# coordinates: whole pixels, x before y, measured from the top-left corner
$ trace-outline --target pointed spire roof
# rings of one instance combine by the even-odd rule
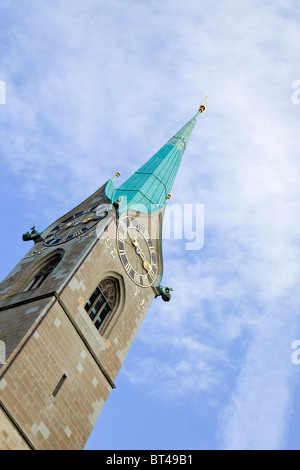
[[[152,212],[162,209],[166,203],[175,179],[185,150],[195,124],[200,114],[205,110],[205,106],[201,106],[197,114],[184,126],[149,160],[115,191],[111,180],[109,181],[106,192],[109,198],[114,202],[122,197],[120,212],[131,209],[143,212]]]

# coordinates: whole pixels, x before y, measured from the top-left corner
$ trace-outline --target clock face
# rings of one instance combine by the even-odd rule
[[[95,206],[85,210],[81,211],[66,219],[52,229],[52,230],[44,240],[44,244],[47,246],[55,246],[69,241],[77,237],[85,235],[87,232],[108,214],[108,206],[104,205],[99,206]]]
[[[144,225],[136,218],[129,216],[125,216],[120,220],[117,233],[117,245],[120,258],[126,272],[131,279],[138,285],[142,287],[148,287],[154,284],[154,283],[157,278],[157,259],[155,249],[152,241]]]

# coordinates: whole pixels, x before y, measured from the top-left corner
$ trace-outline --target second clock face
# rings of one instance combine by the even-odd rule
[[[53,228],[46,238],[45,237],[44,244],[47,246],[55,246],[64,243],[73,239],[77,237],[85,235],[89,230],[107,215],[108,209],[106,205],[102,206],[95,206],[85,210],[79,212],[68,218],[64,220],[59,224]]]
[[[148,287],[154,284],[158,274],[157,265],[157,259],[154,246],[145,226],[136,218],[129,216],[125,216],[120,221],[117,233],[117,245],[120,258],[126,272],[131,279],[138,285],[142,287]]]

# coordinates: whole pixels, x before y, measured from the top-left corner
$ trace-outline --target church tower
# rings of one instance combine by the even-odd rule
[[[206,108],[202,105],[197,114],[146,163],[116,190],[114,180],[110,180],[86,200],[40,233],[33,228],[22,239],[31,241],[35,244],[0,285],[0,360],[5,356],[0,365],[0,449],[72,450],[83,449],[110,392],[115,387],[114,380],[153,300],[157,297],[166,301],[170,300],[170,289],[162,286],[162,243],[161,236],[164,211],[186,146],[197,119]]]

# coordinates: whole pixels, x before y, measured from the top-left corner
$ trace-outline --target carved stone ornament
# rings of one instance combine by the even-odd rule
[[[116,304],[117,300],[118,290],[117,285],[117,281],[114,280],[110,278],[105,278],[107,279],[102,280],[99,286],[100,289],[102,293],[109,305],[112,310]]]
[[[33,226],[30,230],[32,231],[30,232],[24,233],[22,237],[23,241],[34,241],[34,243],[37,243],[43,240],[40,234],[35,228],[35,226]]]

